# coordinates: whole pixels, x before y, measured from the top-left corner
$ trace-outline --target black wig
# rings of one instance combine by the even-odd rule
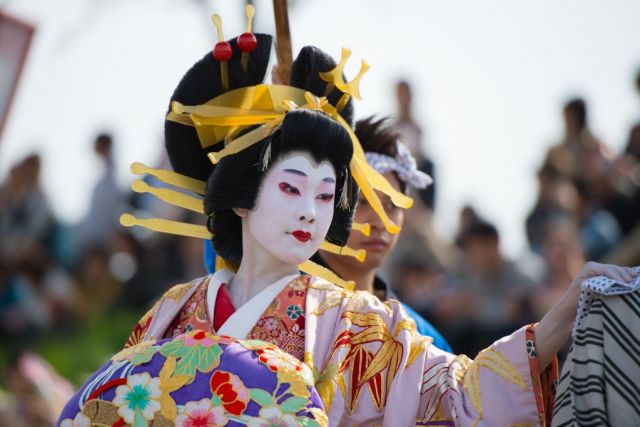
[[[316,162],[328,161],[334,167],[337,179],[334,201],[334,215],[326,239],[335,244],[344,245],[348,237],[359,191],[348,169],[353,152],[351,140],[346,130],[336,121],[322,112],[309,110],[295,110],[286,114],[282,124],[273,134],[239,153],[225,157],[214,167],[205,154],[209,151],[216,151],[222,149],[222,142],[205,149],[201,146],[195,128],[165,120],[165,143],[174,170],[185,175],[207,182],[204,204],[205,213],[210,216],[206,226],[213,234],[213,245],[219,255],[231,262],[239,263],[242,258],[242,240],[241,219],[233,212],[233,208],[253,209],[264,177],[270,166],[291,153],[298,152],[309,153]],[[291,85],[309,91],[319,97],[325,96],[335,106],[343,93],[319,78],[319,73],[333,69],[337,64],[329,55],[314,47],[304,47],[292,65]],[[171,98],[187,105],[200,105],[223,93],[220,81],[220,65],[209,52],[185,74]],[[234,54],[228,62],[230,90],[262,83],[266,74],[271,44],[271,36],[257,34],[259,47],[251,54],[247,74],[241,69],[240,54],[234,39],[230,41]],[[353,108],[351,100],[340,113],[349,124],[353,122]],[[267,168],[262,167],[265,156],[271,156]],[[345,206],[341,197],[343,190],[347,201]]]
[[[210,151],[217,151],[223,148],[221,144],[216,144],[205,149],[201,145],[195,127],[185,125],[165,119],[165,146],[173,168],[177,172],[205,182],[213,169],[213,165],[206,155]],[[185,105],[200,105],[224,93],[221,81],[220,63],[214,58],[212,53],[208,52],[205,56],[193,65],[183,77],[172,95],[169,105],[169,112],[171,107],[171,102],[177,101]],[[231,59],[227,62],[229,83],[229,90],[261,84],[264,80],[267,70],[271,51],[272,37],[264,34],[254,34],[257,39],[257,48],[251,53],[246,74],[241,66],[241,52],[237,46],[237,42],[235,38],[228,41],[231,46],[233,54]]]

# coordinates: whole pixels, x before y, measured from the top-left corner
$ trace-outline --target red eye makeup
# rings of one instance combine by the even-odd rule
[[[285,193],[295,195],[300,195],[300,191],[295,187],[285,182],[281,182],[281,183],[277,185],[279,186],[280,190]]]

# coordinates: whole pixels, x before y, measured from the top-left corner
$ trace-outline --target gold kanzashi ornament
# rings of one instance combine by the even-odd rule
[[[387,180],[368,164],[363,149],[354,132],[340,114],[351,98],[361,99],[359,84],[370,66],[363,60],[357,75],[352,81],[344,81],[343,70],[352,52],[346,48],[342,48],[340,61],[334,69],[320,74],[321,78],[329,84],[325,96],[337,87],[343,94],[335,108],[323,97],[319,97],[305,90],[285,85],[271,85],[261,84],[229,91],[228,70],[225,62],[231,58],[232,52],[227,52],[228,43],[224,41],[220,17],[213,14],[213,21],[216,26],[219,41],[214,50],[214,57],[220,61],[222,84],[226,92],[202,104],[190,106],[174,101],[166,120],[194,127],[201,145],[205,149],[223,141],[226,145],[221,150],[208,153],[208,157],[214,165],[227,156],[234,155],[269,137],[282,123],[287,113],[297,109],[311,109],[325,113],[338,122],[349,134],[353,147],[353,156],[348,169],[369,204],[381,219],[387,231],[391,233],[399,233],[400,227],[389,219],[377,195],[376,190],[386,194],[396,206],[406,209],[412,206],[413,200],[392,187]],[[170,204],[199,213],[204,213],[203,197],[205,190],[205,183],[174,172],[150,168],[140,163],[134,163],[131,170],[135,174],[149,174],[168,184],[194,194],[189,194],[165,188],[155,188],[141,181],[133,182],[133,191],[149,193]],[[209,239],[213,237],[205,226],[153,218],[145,219],[124,213],[120,220],[121,224],[128,227],[136,225],[160,232]],[[353,289],[355,283],[344,281],[329,270],[307,260],[299,266],[299,270],[312,274],[349,289]],[[322,250],[355,258],[364,262],[366,253],[345,246],[341,247],[326,241],[321,246]],[[354,223],[351,227],[367,236],[370,234],[370,225]],[[253,16],[253,8],[247,8],[247,30],[245,34],[250,33]],[[218,257],[217,266],[237,267]],[[255,129],[238,136],[250,126]],[[243,68],[246,73],[246,64],[242,63]]]

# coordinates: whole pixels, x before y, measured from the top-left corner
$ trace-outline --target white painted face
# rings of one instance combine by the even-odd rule
[[[336,183],[336,176],[333,166],[327,161],[317,164],[304,154],[293,153],[272,166],[264,179],[255,208],[247,213],[248,227],[254,241],[274,256],[284,262],[297,265],[309,259],[319,248],[326,236],[333,217],[334,202]]]

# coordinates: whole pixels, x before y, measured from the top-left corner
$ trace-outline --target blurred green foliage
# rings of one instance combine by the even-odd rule
[[[96,317],[82,323],[67,325],[43,335],[37,336],[25,343],[16,343],[16,346],[0,344],[0,372],[6,372],[11,358],[15,356],[17,348],[29,349],[38,353],[61,375],[78,387],[95,371],[101,366],[114,354],[121,350],[136,323],[145,313],[130,309],[114,309],[102,316]]]

